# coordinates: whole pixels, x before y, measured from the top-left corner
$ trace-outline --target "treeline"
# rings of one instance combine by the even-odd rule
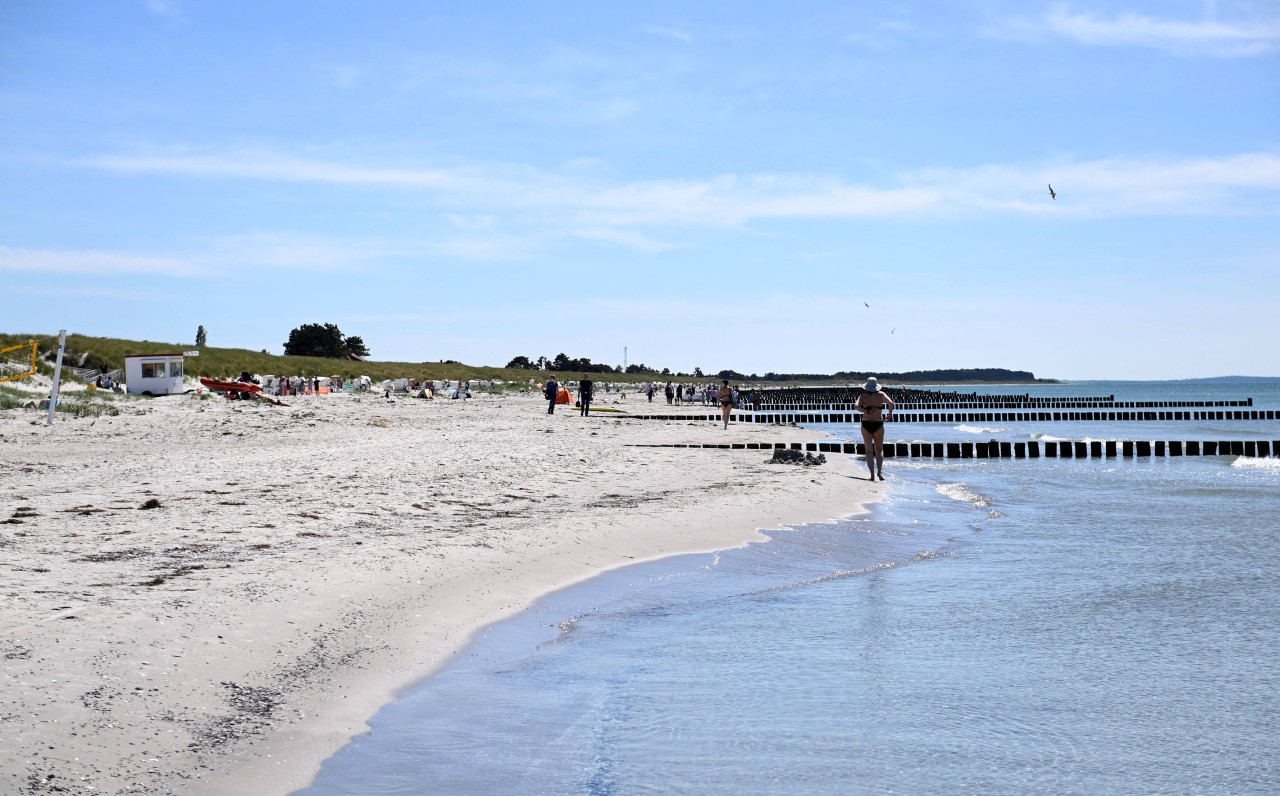
[[[601,363],[594,363],[588,358],[572,358],[562,352],[555,357],[550,359],[544,356],[534,359],[521,355],[512,358],[505,367],[512,369],[541,370],[555,370],[569,372],[614,373],[622,371],[609,365]],[[627,372],[643,372],[628,368]]]
[[[616,367],[601,363],[594,363],[588,358],[575,358],[560,352],[555,358],[540,357],[533,359],[522,355],[513,357],[505,367],[515,369],[557,371],[568,373],[576,372],[607,373],[660,376],[680,378],[706,378],[715,377],[741,380],[758,378],[753,374],[749,377],[734,370],[723,370],[713,374],[705,374],[700,367],[695,367],[691,373],[673,372],[668,368],[655,368],[642,363]]]
[[[707,373],[697,366],[691,373],[673,372],[667,368],[654,368],[642,363],[629,365],[625,368],[592,362],[589,358],[574,358],[560,352],[555,358],[516,356],[507,363],[506,368],[551,371],[566,373],[611,373],[699,379],[709,378],[726,379],[737,382],[746,381],[792,382],[799,381],[831,381],[860,382],[873,375],[886,383],[1011,383],[1058,383],[1053,379],[1037,379],[1033,372],[994,368],[941,369],[903,372],[865,372],[839,371],[833,374],[813,373],[787,373],[769,372],[760,377],[756,373],[746,374],[730,369]]]
[[[965,369],[946,369],[900,372],[860,372],[842,371],[830,374],[765,373],[764,379],[770,381],[802,381],[825,380],[862,381],[871,376],[875,376],[882,382],[925,383],[978,382],[1020,382],[1058,383],[1056,379],[1037,379],[1032,372],[993,368],[969,368]]]

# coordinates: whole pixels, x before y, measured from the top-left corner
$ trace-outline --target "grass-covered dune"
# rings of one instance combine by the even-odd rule
[[[438,362],[355,361],[309,357],[284,356],[243,349],[194,346],[190,344],[131,340],[70,334],[67,343],[66,364],[76,367],[122,369],[126,355],[172,353],[199,350],[199,357],[187,357],[186,370],[189,376],[236,377],[243,372],[296,376],[340,376],[347,380],[364,374],[376,381],[399,378],[436,379],[499,379],[510,382],[527,382],[531,377],[540,380],[546,375],[542,371]],[[1037,381],[1031,373],[990,368],[879,374],[884,384],[934,384],[1027,383]],[[839,378],[817,374],[778,374],[776,378],[732,379],[736,382],[789,385],[860,383],[865,376],[852,377],[847,374]],[[592,376],[600,381],[641,383],[651,381],[710,381],[716,378],[713,373],[699,378],[651,373],[628,374],[606,373]],[[56,335],[0,333],[0,349],[34,339],[40,341],[41,359],[56,349]],[[561,376],[573,378],[578,374],[565,371]]]
[[[407,377],[423,379],[501,379],[511,381],[524,381],[540,375],[538,371],[434,362],[419,363],[376,361],[359,362],[326,358],[283,356],[237,348],[197,347],[191,344],[130,340],[69,334],[64,363],[78,367],[97,368],[105,364],[108,369],[123,368],[126,355],[177,353],[199,350],[199,356],[186,358],[187,375],[219,377],[234,377],[245,371],[258,374],[301,376],[341,376],[345,379],[365,375],[377,380]],[[0,349],[33,339],[40,340],[40,355],[43,360],[46,354],[56,350],[56,335],[0,333]],[[630,381],[648,380],[643,375],[608,375],[609,380]]]

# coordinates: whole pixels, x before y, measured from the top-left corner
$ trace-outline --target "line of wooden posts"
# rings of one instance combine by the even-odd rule
[[[986,442],[886,442],[883,449],[886,457],[907,458],[972,459],[1013,458],[1137,458],[1195,456],[1225,456],[1266,457],[1280,453],[1280,440],[1234,440],[1188,441],[1177,440],[1040,441],[1006,442],[993,440]],[[761,442],[705,444],[690,443],[640,444],[633,447],[692,448],[746,450],[771,450],[788,449],[814,452],[865,455],[865,443],[820,441],[803,443]]]

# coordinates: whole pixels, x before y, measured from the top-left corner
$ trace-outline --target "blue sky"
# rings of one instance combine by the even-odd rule
[[[882,3],[314,2],[9,0],[0,12],[0,329],[190,342],[203,324],[213,345],[278,351],[294,326],[330,322],[364,339],[376,359],[504,365],[515,354],[583,357],[688,370],[827,372],[1002,366],[1060,378],[1176,378],[1227,374],[1280,375],[1280,5],[1275,2],[922,2]]]

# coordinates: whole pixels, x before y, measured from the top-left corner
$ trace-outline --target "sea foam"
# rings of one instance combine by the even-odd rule
[[[1072,441],[1071,438],[1065,438],[1047,434],[1032,433],[1031,438],[1037,440],[1047,442],[1061,442]]]
[[[936,485],[937,492],[954,500],[965,503],[975,507],[987,507],[992,503],[992,499],[975,491],[965,483],[945,483]]]
[[[1232,463],[1232,467],[1244,467],[1259,468],[1267,470],[1280,471],[1280,458],[1270,457],[1266,458],[1244,457],[1237,457]]]
[[[999,433],[1008,430],[1000,427],[986,427],[963,425],[954,426],[955,430],[967,433],[979,434],[986,433]]]

